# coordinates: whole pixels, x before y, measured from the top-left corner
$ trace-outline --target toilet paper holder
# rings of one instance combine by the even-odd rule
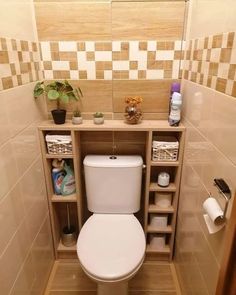
[[[226,202],[225,207],[223,211],[223,214],[222,219],[225,219],[228,207],[229,201],[231,198],[231,193],[230,189],[228,185],[224,180],[225,179],[219,178],[215,178],[214,180],[214,184],[217,188],[220,194],[221,195],[225,198]],[[211,197],[212,197],[211,193],[210,196]]]

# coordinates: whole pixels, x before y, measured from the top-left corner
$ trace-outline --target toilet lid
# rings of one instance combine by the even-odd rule
[[[144,232],[139,222],[135,216],[131,214],[124,215],[120,214],[93,214],[85,223],[80,232],[77,244],[77,252],[81,264],[88,273],[100,279],[109,280],[116,280],[126,276],[134,271],[140,264],[144,256],[146,244]]]

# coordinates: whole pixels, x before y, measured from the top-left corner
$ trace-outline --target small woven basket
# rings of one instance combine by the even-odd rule
[[[50,154],[72,154],[72,140],[70,135],[47,135],[46,138],[47,147],[49,155]]]
[[[154,139],[152,143],[152,160],[155,161],[177,161],[178,157],[179,143],[175,137],[168,136],[164,137],[159,136],[155,138]]]

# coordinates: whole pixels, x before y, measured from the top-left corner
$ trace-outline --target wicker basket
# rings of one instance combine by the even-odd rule
[[[50,154],[72,154],[72,139],[70,135],[46,135],[46,140],[48,152]]]
[[[179,143],[175,137],[169,136],[159,136],[155,138],[154,139],[152,143],[152,160],[155,161],[177,161],[178,157]]]

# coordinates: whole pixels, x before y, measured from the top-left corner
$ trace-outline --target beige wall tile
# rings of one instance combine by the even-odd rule
[[[182,35],[184,14],[184,2],[180,2],[172,1],[171,5],[167,2],[137,2],[133,3],[117,2],[112,2],[112,40],[118,40],[122,39],[127,40],[158,40],[162,39],[169,40],[181,39]]]
[[[111,11],[109,3],[93,3],[93,5],[89,5],[85,3],[63,3],[63,7],[60,3],[52,2],[48,3],[42,2],[35,2],[35,8],[36,18],[39,40],[47,40],[51,41],[58,40],[111,40]]]
[[[32,1],[30,0],[18,1],[11,0],[9,1],[1,1],[0,8],[3,13],[1,13],[0,24],[0,36],[18,39],[36,41],[37,39],[37,33],[34,16]]]
[[[151,112],[158,113],[168,113],[168,99],[170,91],[170,86],[173,80],[141,80],[143,81],[137,80],[139,81],[113,81],[113,110],[116,114],[116,112],[124,112],[125,107],[125,103],[124,101],[125,97],[130,96],[142,96],[143,100],[141,107],[144,112],[153,113]]]

